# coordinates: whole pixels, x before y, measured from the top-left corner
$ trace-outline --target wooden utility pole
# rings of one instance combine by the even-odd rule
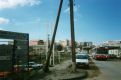
[[[71,47],[72,53],[72,67],[74,73],[76,70],[76,62],[75,49],[75,40],[74,27],[74,18],[73,5],[73,0],[70,0],[70,20],[71,34],[71,43],[72,49]]]
[[[55,43],[55,38],[57,30],[59,20],[62,7],[63,0],[60,0],[60,3],[58,13],[56,20],[56,21],[53,34],[52,39],[51,45],[50,46],[49,50],[48,54],[49,52],[47,59],[45,67],[43,69],[44,72],[48,72],[49,70],[49,63],[52,52],[54,41]]]

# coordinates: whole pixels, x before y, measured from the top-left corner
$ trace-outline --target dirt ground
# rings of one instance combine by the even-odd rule
[[[99,69],[95,64],[93,61],[93,59],[90,59],[90,61],[89,68],[81,67],[78,69],[82,69],[87,71],[87,76],[84,80],[88,79],[89,77],[89,79],[97,76],[101,74],[99,73],[101,73]]]
[[[76,77],[76,79],[77,80],[77,78],[81,78],[86,76],[87,75],[87,71],[86,70],[78,69],[77,70],[74,74],[72,71],[71,66],[72,63],[71,60],[68,60],[66,61],[61,64],[55,66],[51,68],[51,70],[50,74],[46,76],[43,80],[75,80]],[[41,78],[40,80],[42,80]],[[81,79],[79,79],[79,80],[80,80]]]
[[[34,76],[29,80],[83,80],[86,76],[88,78],[92,78],[98,76],[100,74],[100,70],[98,68],[92,60],[90,60],[90,67],[88,68],[80,67],[82,68],[77,68],[77,72],[73,73],[71,71],[71,60],[68,60],[60,64],[53,67],[50,67],[50,72],[49,73],[45,73],[41,70]],[[78,79],[75,79],[76,78]]]
[[[87,69],[88,74],[88,78],[92,78],[97,76],[101,73],[99,69],[92,60],[90,63],[90,65],[89,69]]]
[[[72,73],[71,65],[71,63],[72,65],[71,60],[67,60],[62,63],[58,65],[53,66],[55,67],[50,67],[50,72],[46,73],[42,71],[44,70],[41,70],[36,72],[35,71],[36,75],[34,75],[28,80],[75,80],[75,78],[81,78],[77,80],[79,80],[83,78],[84,77],[86,77],[87,73],[87,71],[82,69],[76,69],[78,70],[74,73]]]

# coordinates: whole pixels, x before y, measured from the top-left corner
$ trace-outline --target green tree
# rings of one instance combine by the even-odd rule
[[[62,51],[63,50],[63,46],[59,44],[58,46],[57,44],[57,49],[58,51]]]

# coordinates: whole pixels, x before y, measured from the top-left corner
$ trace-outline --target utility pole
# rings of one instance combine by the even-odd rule
[[[53,64],[52,62],[53,67],[55,64],[55,44],[53,44],[53,47],[52,54],[53,52],[52,57]],[[51,30],[51,34],[53,34],[54,30],[54,24],[52,22]]]
[[[46,32],[46,37],[47,35],[45,44],[46,54],[46,59],[47,61],[47,57],[48,47],[48,41],[49,37],[48,32],[48,25],[47,23]]]
[[[49,70],[49,61],[52,53],[53,45],[55,41],[55,38],[57,30],[59,20],[62,7],[63,0],[60,0],[60,3],[58,13],[56,20],[56,21],[53,34],[52,39],[51,46],[50,44],[49,53],[48,51],[49,55],[48,53],[46,64],[44,68],[43,69],[44,72],[48,72]]]
[[[71,47],[72,53],[72,69],[74,73],[76,70],[76,58],[75,53],[76,55],[75,50],[75,38],[74,25],[74,18],[73,5],[73,0],[70,0],[70,20],[71,34],[71,43],[72,49]]]

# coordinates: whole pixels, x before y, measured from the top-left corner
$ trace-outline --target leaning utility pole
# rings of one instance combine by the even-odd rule
[[[60,0],[60,3],[58,13],[56,20],[56,21],[53,34],[52,39],[51,45],[50,46],[49,50],[48,54],[49,52],[47,59],[45,67],[43,69],[44,72],[48,72],[49,70],[49,63],[50,57],[52,53],[53,45],[54,43],[57,30],[59,20],[62,7],[63,0]]]
[[[76,58],[75,53],[76,55],[75,50],[75,40],[74,27],[74,18],[73,5],[73,0],[70,0],[70,20],[71,34],[71,43],[72,49],[71,47],[72,53],[72,69],[74,73],[76,70]]]

